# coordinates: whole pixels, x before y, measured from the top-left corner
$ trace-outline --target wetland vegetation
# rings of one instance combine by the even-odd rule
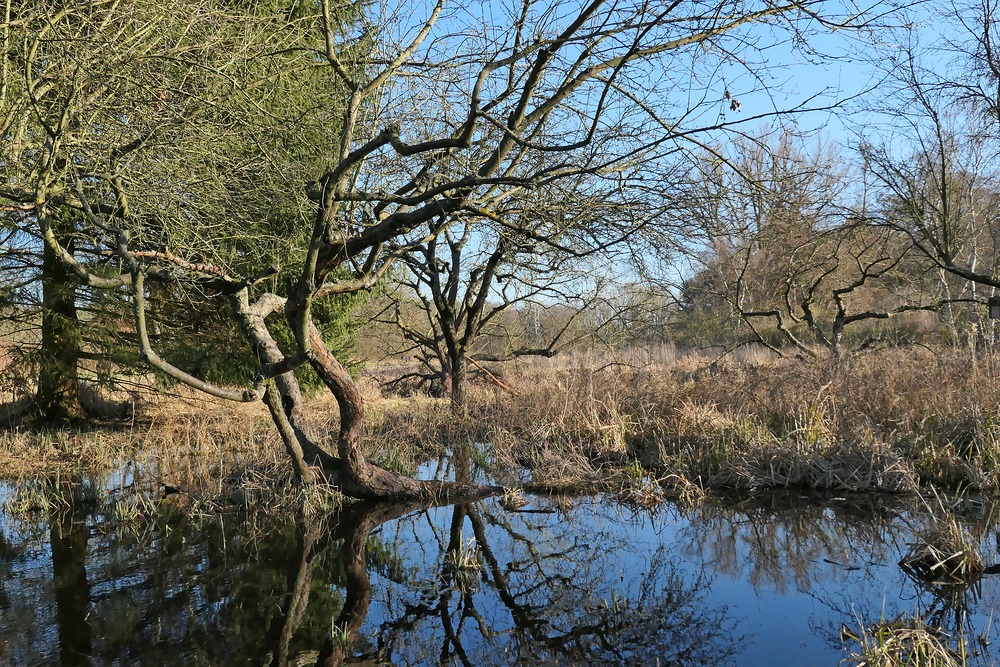
[[[1000,473],[1000,122],[995,3],[795,0],[636,2],[525,0],[521,4],[334,0],[5,2],[0,21],[0,661],[16,664],[338,665],[343,664],[996,665]]]
[[[977,356],[975,374],[965,353],[956,350],[927,362],[927,349],[885,351],[824,368],[762,355],[709,367],[704,357],[632,354],[601,371],[592,356],[519,364],[501,373],[503,388],[485,376],[470,383],[466,414],[455,415],[447,398],[381,395],[373,379],[361,380],[369,408],[364,455],[380,465],[415,478],[503,484],[510,491],[493,499],[451,506],[354,502],[329,488],[297,482],[264,406],[207,403],[201,398],[150,395],[133,419],[75,430],[21,429],[4,434],[3,545],[5,575],[1,656],[14,664],[104,664],[118,658],[149,664],[341,664],[369,660],[377,664],[834,664],[903,664],[912,652],[944,656],[938,664],[992,664],[1000,536],[990,453],[994,427],[966,416],[995,411],[993,368],[986,354]],[[330,420],[311,428],[336,431],[336,407],[319,394],[313,412]],[[920,399],[953,405],[951,416],[938,412],[932,430]]]

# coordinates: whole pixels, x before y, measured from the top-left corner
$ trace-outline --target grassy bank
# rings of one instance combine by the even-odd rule
[[[454,417],[446,401],[423,396],[383,397],[371,380],[365,382],[368,398],[367,455],[391,469],[413,473],[419,463],[449,450],[464,451],[500,483],[552,490],[604,489],[622,492],[639,504],[664,494],[695,497],[706,489],[799,486],[846,490],[913,491],[925,486],[1000,491],[1000,356],[919,347],[858,354],[835,363],[757,356],[711,363],[706,359],[666,355],[616,360],[580,356],[499,368],[506,389],[483,379],[471,384],[466,414]],[[192,396],[148,397],[133,420],[83,432],[10,430],[0,434],[0,477],[18,479],[74,470],[111,471],[126,461],[138,462],[146,474],[164,483],[224,496],[228,487],[267,489],[289,483],[290,468],[263,406],[229,404]],[[338,412],[331,398],[319,396],[313,414],[316,433],[336,433]]]
[[[637,460],[651,475],[666,480],[686,479],[704,488],[751,488],[800,485],[817,488],[910,491],[925,485],[1000,491],[1000,356],[916,347],[861,354],[839,361],[761,358],[708,364],[696,359],[662,360],[649,364],[609,364],[602,368],[526,365],[503,377],[518,395],[510,396],[491,389],[476,398],[469,412],[482,429],[481,439],[494,443],[501,470],[519,463],[543,473],[535,480],[559,485],[560,466],[571,472],[594,467],[594,461]]]

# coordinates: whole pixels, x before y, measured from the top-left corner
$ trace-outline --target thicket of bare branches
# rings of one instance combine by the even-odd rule
[[[473,218],[507,226],[513,219],[505,204],[527,193],[564,191],[592,213],[588,224],[576,226],[565,208],[540,218],[525,206],[519,234],[557,249],[601,248],[648,221],[670,187],[648,181],[652,173],[669,174],[675,160],[736,123],[785,111],[771,108],[745,114],[723,71],[736,67],[762,82],[767,67],[763,50],[777,45],[808,50],[812,33],[837,28],[870,29],[879,16],[849,2],[670,3],[530,2],[504,9],[380,2],[351,10],[325,0],[312,15],[260,19],[197,6],[183,12],[142,3],[18,7],[4,18],[0,132],[4,137],[2,200],[5,220],[44,241],[46,252],[88,289],[120,293],[131,303],[141,359],[175,380],[232,401],[265,400],[299,477],[314,480],[317,468],[349,495],[380,498],[468,492],[460,486],[413,481],[372,465],[360,453],[363,399],[344,367],[322,339],[314,316],[325,299],[370,288],[389,273],[395,259],[410,258],[454,222]],[[258,370],[245,387],[218,386],[181,368],[154,349],[148,318],[156,284],[224,299]],[[296,369],[308,364],[337,399],[341,417],[335,457],[306,426]],[[237,49],[217,36],[231,30],[246,37]],[[593,210],[588,200],[615,203],[614,216]],[[305,145],[296,133],[282,134],[289,124],[309,128]],[[280,200],[285,228],[267,217]],[[287,97],[295,103],[279,115],[275,101]],[[60,215],[72,216],[74,229],[67,237]],[[528,197],[522,201],[549,208],[551,200]]]

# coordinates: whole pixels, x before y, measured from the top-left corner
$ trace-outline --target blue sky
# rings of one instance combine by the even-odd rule
[[[836,109],[799,113],[789,117],[790,123],[803,132],[815,132],[828,140],[847,145],[854,143],[858,127],[875,127],[886,121],[872,108],[888,101],[892,84],[887,80],[887,61],[882,55],[897,49],[911,36],[916,36],[922,46],[932,48],[942,45],[952,27],[941,21],[941,8],[919,3],[884,20],[895,27],[859,35],[848,30],[819,31],[809,36],[806,48],[783,42],[768,46],[761,51],[767,65],[761,76],[736,64],[726,66],[726,73],[733,77],[727,83],[743,105],[739,114],[727,111],[727,120],[781,110],[805,107],[820,108],[840,103]],[[762,122],[746,128],[752,131],[763,126]],[[761,45],[765,44],[768,36],[762,36]],[[912,25],[912,33],[902,26]]]

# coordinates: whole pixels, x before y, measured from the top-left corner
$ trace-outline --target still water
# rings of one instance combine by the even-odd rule
[[[1000,600],[1000,578],[988,574],[970,586],[930,586],[910,579],[897,564],[927,516],[927,506],[917,498],[882,496],[816,496],[789,492],[716,500],[686,510],[666,503],[652,511],[629,509],[608,496],[564,499],[528,496],[529,504],[517,511],[506,511],[496,500],[434,508],[357,504],[329,516],[296,521],[267,519],[253,511],[179,523],[122,524],[110,514],[68,505],[35,521],[0,515],[0,665],[299,665],[303,664],[482,665],[839,665],[858,646],[841,633],[905,613],[917,614],[955,635],[962,632],[975,652],[969,664],[1000,664],[999,636],[992,611]],[[954,511],[979,542],[986,565],[997,564],[999,532],[983,504],[968,503]]]

